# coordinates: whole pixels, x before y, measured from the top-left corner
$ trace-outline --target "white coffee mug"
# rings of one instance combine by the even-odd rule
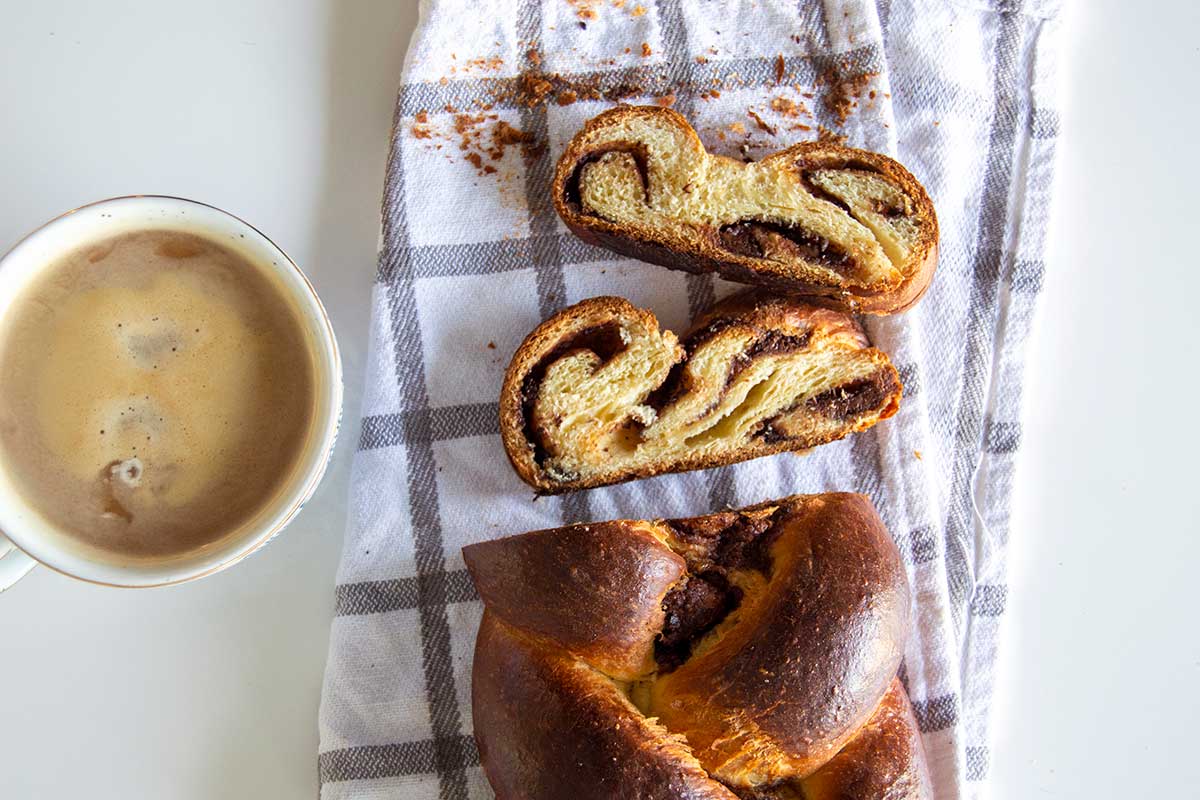
[[[343,386],[340,356],[331,322],[310,282],[290,258],[261,232],[242,220],[212,206],[180,198],[161,196],[130,196],[104,200],[70,211],[33,232],[0,259],[0,323],[39,272],[82,244],[133,230],[161,229],[182,230],[224,242],[263,267],[275,270],[284,291],[299,311],[305,340],[315,364],[316,388],[314,431],[290,482],[252,524],[215,547],[159,563],[124,562],[118,557],[90,557],[68,547],[64,536],[24,501],[9,477],[0,469],[0,592],[9,587],[39,563],[74,578],[105,585],[128,587],[160,586],[199,578],[226,568],[261,547],[286,526],[313,494],[325,471],[335,443],[341,416]]]

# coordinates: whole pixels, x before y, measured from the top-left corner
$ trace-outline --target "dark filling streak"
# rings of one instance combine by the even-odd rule
[[[888,379],[891,375],[890,371],[881,371],[869,377],[858,379],[822,392],[806,400],[804,406],[809,410],[827,417],[844,420],[878,408],[895,389],[895,378]]]
[[[663,383],[649,395],[645,403],[660,412],[688,392],[691,387],[684,381],[684,372],[689,360],[700,347],[721,332],[735,325],[744,324],[731,317],[717,317],[701,328],[690,333],[682,343],[686,354],[685,359],[674,365]]]
[[[861,160],[852,158],[828,158],[824,159],[802,160],[795,162],[795,167],[804,172],[816,170],[849,171],[856,171],[873,174],[884,175],[882,171],[873,165]]]
[[[898,206],[887,204],[880,200],[873,201],[873,211],[881,215],[890,220],[909,216],[910,212],[906,209]]]
[[[853,217],[850,207],[844,200],[816,185],[811,179],[811,170],[801,171],[801,181],[807,191],[816,198],[830,203],[836,206],[849,215]]]
[[[736,355],[731,362],[720,394],[713,403],[698,414],[694,419],[699,419],[710,413],[720,403],[728,389],[740,374],[751,365],[756,358],[767,355],[773,355],[804,350],[809,346],[812,335],[811,329],[797,334],[788,334],[768,329],[744,352]],[[686,359],[674,366],[666,381],[647,398],[647,403],[660,412],[691,390],[691,385],[687,383],[683,373],[687,363]],[[691,334],[684,343],[688,359],[704,344],[729,327],[742,323],[730,318],[718,318]]]
[[[810,176],[813,169],[801,171],[801,180],[807,191],[815,197],[838,206],[857,221],[861,222],[845,201],[814,184]],[[872,204],[872,210],[876,213],[891,219],[908,216],[909,212],[907,209],[875,200]],[[867,173],[874,175],[883,175],[880,171],[859,162],[851,162],[838,170]],[[903,191],[889,180],[888,183],[905,195]]]
[[[701,328],[690,333],[683,344],[689,357],[701,346],[726,329],[744,323],[734,317],[717,317]]]
[[[807,411],[837,420],[847,421],[866,412],[880,410],[886,400],[898,387],[897,381],[889,370],[882,370],[869,377],[855,380],[827,390],[809,398],[801,404]],[[763,443],[770,444],[786,441],[793,438],[774,426],[780,418],[796,411],[798,405],[780,411],[775,417],[764,421],[755,436]]]
[[[684,372],[690,359],[700,347],[728,328],[745,323],[730,317],[717,317],[704,326],[691,332],[682,343],[686,354],[685,359],[675,364],[663,384],[654,391],[646,400],[646,404],[660,412],[686,394],[692,388],[684,379]]]
[[[744,221],[721,227],[718,232],[718,236],[723,247],[733,254],[756,258],[760,258],[764,255],[762,248],[751,227],[754,223]]]
[[[686,358],[674,364],[663,383],[651,392],[643,403],[660,413],[666,408],[688,392],[691,388],[684,376],[684,372],[687,362]]]
[[[812,336],[812,330],[806,330],[796,334],[789,334],[774,330],[768,330],[740,357],[751,360],[764,355],[772,355],[803,350],[809,346]]]
[[[792,438],[778,430],[772,424],[773,420],[768,420],[763,423],[757,434],[757,438],[765,444],[774,444],[788,440]]]
[[[761,357],[801,351],[807,348],[811,340],[811,330],[798,335],[791,335],[770,329],[744,352],[737,355],[731,362],[718,402],[723,398],[726,392],[742,372],[751,366],[755,360]],[[709,408],[704,413],[708,413],[713,409]]]
[[[773,523],[775,517],[754,517],[729,512],[704,518],[667,521],[677,538],[699,549],[703,555],[688,554],[689,579],[666,595],[663,601],[665,616],[664,627],[655,644],[655,658],[660,670],[666,672],[674,670],[688,659],[695,643],[725,619],[741,602],[743,592],[729,581],[729,573],[738,570],[752,569],[769,576],[771,567],[770,547],[779,534]]]
[[[643,188],[644,198],[647,205],[650,201],[649,167],[648,168],[649,151],[645,144],[635,142],[615,143],[603,146],[580,158],[566,183],[564,190],[568,206],[578,212],[594,214],[590,209],[583,208],[580,184],[584,167],[599,160],[608,153],[621,152],[630,154],[633,158]]]
[[[732,586],[721,572],[711,571],[689,577],[683,585],[672,590],[664,599],[662,604],[665,615],[663,629],[655,643],[655,659],[661,671],[672,671],[685,662],[690,655],[693,643],[723,620],[740,602],[742,593],[736,586]]]
[[[853,265],[853,259],[836,244],[823,237],[808,232],[798,227],[758,221],[745,220],[719,228],[718,235],[722,246],[731,253],[747,257],[780,261],[802,260],[842,272]]]
[[[628,346],[620,336],[620,322],[613,321],[581,330],[565,338],[541,358],[527,374],[522,382],[521,396],[525,438],[534,446],[534,461],[540,467],[549,456],[533,422],[533,409],[539,387],[550,365],[573,350],[589,350],[594,352],[605,364]]]
[[[741,800],[783,800],[784,798],[801,797],[796,787],[789,787],[786,781],[771,785],[763,785],[751,788],[735,786],[721,781],[723,785],[736,795]],[[780,790],[787,791],[788,787],[792,791],[787,794],[782,794]]]
[[[849,159],[836,168],[841,170],[862,172],[872,174],[883,175],[883,172],[876,167],[863,161],[855,159]]]
[[[771,560],[769,550],[780,532],[773,527],[774,515],[770,517],[753,517],[743,516],[721,536],[714,551],[713,560],[717,566],[735,570],[742,569],[751,569],[770,576]]]
[[[666,523],[676,538],[689,544],[706,546],[717,540],[721,533],[729,529],[741,519],[741,515],[733,511],[725,511],[701,517],[671,520]]]
[[[759,329],[761,334],[744,353],[739,354],[738,358],[751,360],[761,355],[800,350],[807,348],[811,340],[812,330],[807,330],[794,334],[783,333],[777,329]],[[684,344],[685,349],[689,358],[702,346],[730,327],[747,325],[739,319],[728,317],[722,317],[714,320],[707,325],[690,334]]]

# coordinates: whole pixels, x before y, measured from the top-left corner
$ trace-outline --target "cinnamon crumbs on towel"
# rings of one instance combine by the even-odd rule
[[[817,78],[817,86],[829,86],[823,98],[823,103],[828,111],[833,114],[838,124],[842,126],[857,109],[864,90],[879,73],[852,70],[853,66],[848,59],[842,59],[821,72]]]
[[[846,144],[848,137],[845,135],[837,133],[822,125],[818,125],[818,141],[831,142],[842,145]]]
[[[747,112],[749,116],[753,119],[759,129],[771,135],[775,135],[777,133],[777,129],[769,124],[757,113],[753,109],[748,109]]]
[[[463,160],[470,164],[481,176],[497,173],[499,169],[490,163],[502,160],[510,146],[519,146],[522,157],[528,160],[538,157],[545,150],[545,144],[539,141],[532,133],[520,130],[494,113],[454,113],[450,130],[430,122],[428,112],[423,110],[413,117],[415,122],[411,129],[412,138],[423,140],[434,140],[438,142],[426,146],[434,150],[442,150],[444,141],[455,145]],[[445,157],[455,160],[448,153]]]
[[[613,72],[604,68],[617,65],[617,59],[585,59],[595,70],[580,74],[561,74],[543,70],[544,59],[536,39],[517,42],[523,67],[515,81],[495,81],[488,97],[470,104],[462,113],[447,104],[445,111],[453,116],[453,135],[438,129],[424,109],[415,116],[410,130],[414,139],[448,141],[447,156],[455,150],[482,175],[498,171],[488,163],[501,160],[509,147],[518,146],[525,159],[537,158],[546,150],[546,143],[487,112],[497,103],[535,109],[548,105],[569,106],[581,101],[650,102],[666,107],[674,105],[681,90],[708,102],[729,91],[757,85],[748,77],[729,70],[733,62],[717,62],[717,74],[699,86],[694,79],[679,84],[673,80],[666,65],[648,64],[628,70],[624,81],[614,84]],[[819,102],[828,113],[831,127],[816,126],[818,139],[844,142],[847,138],[837,131],[862,104],[875,101],[878,93],[870,86],[876,76],[844,56],[831,62],[817,75],[815,92],[787,72],[787,59],[781,51],[772,60],[768,86],[778,87],[767,101],[745,109],[751,126],[725,118],[709,131],[723,141],[729,133],[736,138],[729,146],[740,149],[747,158],[749,149],[765,146],[764,136],[775,137],[785,131],[810,133],[816,124],[806,100]],[[645,7],[630,0],[568,0],[579,21],[594,20],[602,10],[619,9],[635,18],[647,13]],[[459,59],[455,53],[450,73],[499,69],[504,63],[499,56]],[[655,53],[649,41],[623,49],[623,55],[648,58]],[[709,64],[719,51],[710,46],[703,55],[694,56],[697,64]],[[430,142],[426,147],[441,150],[443,145]]]
[[[771,109],[782,116],[791,118],[795,118],[799,116],[810,116],[807,106],[802,101],[798,102],[782,96],[773,97],[770,103]]]

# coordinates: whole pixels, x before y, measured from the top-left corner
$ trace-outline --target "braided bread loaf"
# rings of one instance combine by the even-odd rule
[[[520,477],[543,493],[554,493],[603,485],[656,474],[711,467],[784,451],[806,449],[866,428],[896,412],[902,390],[898,375],[885,354],[871,347],[858,324],[847,314],[808,305],[790,296],[772,296],[760,291],[733,295],[697,319],[682,345],[670,331],[661,331],[653,314],[617,297],[592,298],[562,311],[535,329],[516,352],[506,374],[500,401],[500,429],[506,451]]]
[[[485,606],[474,657],[472,699],[475,735],[486,774],[500,800],[552,800],[708,798],[914,800],[931,796],[923,752],[909,701],[896,675],[909,625],[910,598],[900,558],[869,501],[858,494],[807,495],[699,518],[665,521],[619,521],[541,531],[463,548],[464,558]]]
[[[936,264],[938,229],[935,211],[926,191],[904,167],[886,156],[825,142],[801,143],[752,164],[709,154],[688,122],[680,114],[665,108],[621,106],[594,117],[568,144],[557,166],[552,189],[556,209],[567,226],[582,239],[645,261],[692,272],[717,272],[729,280],[799,293],[822,305],[846,311],[885,314],[901,311],[915,303],[930,283]]]

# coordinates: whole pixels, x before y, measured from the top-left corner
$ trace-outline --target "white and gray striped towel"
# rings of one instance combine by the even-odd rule
[[[763,0],[692,2],[681,0],[424,0],[399,93],[383,209],[383,244],[373,296],[370,362],[320,721],[319,775],[324,798],[490,798],[473,742],[469,694],[472,647],[481,611],[459,551],[466,543],[574,521],[695,515],[799,492],[855,489],[871,496],[902,551],[918,604],[904,668],[940,798],[979,796],[988,770],[988,721],[999,620],[1005,609],[1009,495],[1017,451],[1024,342],[1043,275],[1043,244],[1058,122],[1053,81],[1057,45],[1056,0]],[[510,469],[497,434],[496,401],[506,361],[527,332],[556,309],[596,294],[618,294],[650,308],[674,331],[732,285],[632,261],[580,243],[558,223],[547,198],[552,165],[573,132],[614,100],[671,103],[690,118],[711,151],[754,157],[817,134],[819,125],[847,136],[850,144],[895,155],[930,189],[942,229],[940,267],[928,295],[906,315],[866,321],[871,337],[900,367],[906,393],[899,415],[874,429],[799,457],[787,454],[722,469],[666,477],[537,501]]]

